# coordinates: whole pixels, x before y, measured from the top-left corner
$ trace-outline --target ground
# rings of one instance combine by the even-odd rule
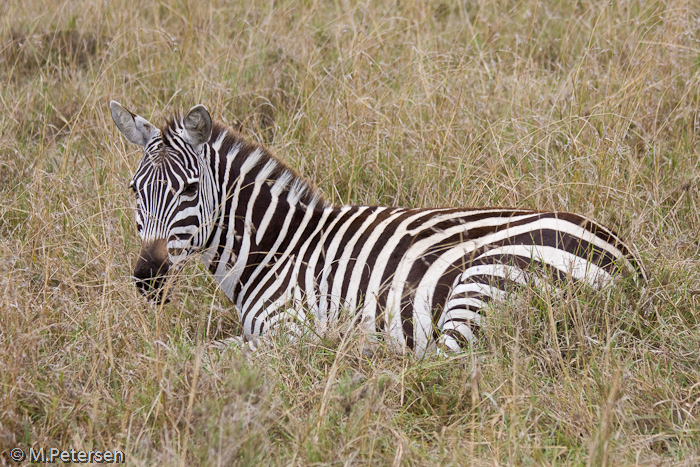
[[[11,448],[122,450],[129,465],[695,465],[700,462],[699,196],[700,5],[692,1],[402,1],[374,0],[228,2],[74,1],[52,2],[7,0],[0,5],[0,465],[17,465],[9,456]],[[140,298],[129,276],[139,247],[128,181],[141,155],[119,135],[109,116],[108,101],[113,98],[155,123],[201,102],[215,117],[270,148],[336,203],[428,206],[507,206],[574,211],[603,222],[635,245],[651,278],[645,293],[625,282],[602,291],[568,290],[559,297],[531,289],[490,310],[489,330],[466,356],[422,360],[385,351],[363,352],[360,334],[342,333],[290,343],[279,335],[272,346],[252,355],[238,345],[220,349],[212,344],[239,332],[236,314],[207,272],[193,261],[176,280],[172,302],[159,307]]]

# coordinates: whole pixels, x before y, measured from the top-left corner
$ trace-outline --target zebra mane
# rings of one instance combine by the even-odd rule
[[[273,194],[278,197],[286,193],[290,195],[292,200],[308,205],[324,208],[330,206],[321,193],[303,177],[276,156],[265,146],[247,140],[239,133],[221,122],[213,121],[211,138],[208,144],[219,153],[220,157],[225,157],[235,151],[235,162],[230,169],[240,169],[245,167],[247,173],[256,174],[265,177],[272,189]],[[161,129],[164,143],[169,140],[168,136],[174,135],[179,136],[181,131],[184,127],[182,115],[177,114]]]

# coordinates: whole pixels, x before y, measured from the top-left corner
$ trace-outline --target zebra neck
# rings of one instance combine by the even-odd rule
[[[220,208],[208,247],[202,257],[203,262],[214,275],[222,290],[240,309],[241,293],[250,283],[261,279],[272,265],[281,258],[294,257],[292,237],[305,224],[317,222],[327,208],[322,199],[313,193],[303,180],[299,179],[276,159],[262,157],[267,155],[260,151],[253,151],[242,163],[234,154],[227,157],[225,170],[220,185],[219,194],[227,193],[219,201]]]
[[[319,226],[321,219],[327,218],[329,209],[306,205],[299,203],[291,205],[284,199],[274,198],[269,204],[260,209],[264,213],[256,215],[257,206],[247,210],[249,215],[242,218],[237,214],[228,217],[232,222],[220,224],[216,230],[213,245],[203,257],[204,263],[214,275],[221,288],[240,310],[246,293],[252,286],[265,278],[273,267],[279,263],[293,261],[298,255],[300,241],[299,236],[311,225]],[[249,200],[247,207],[255,206],[255,201]]]

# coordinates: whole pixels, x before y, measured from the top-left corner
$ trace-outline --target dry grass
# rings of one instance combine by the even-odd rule
[[[13,446],[124,450],[130,465],[388,464],[393,465],[697,465],[700,461],[700,388],[698,151],[700,86],[700,10],[696,2],[634,0],[626,2],[385,1],[145,2],[79,0],[62,2],[0,2],[0,465],[13,465],[7,454]],[[416,206],[494,205],[566,210],[588,214],[617,229],[637,245],[652,278],[645,302],[624,287],[552,298],[534,289],[499,307],[489,316],[490,330],[470,356],[454,360],[420,361],[379,350],[370,356],[361,353],[358,336],[278,345],[253,356],[234,346],[220,351],[209,344],[237,332],[237,321],[229,304],[200,266],[190,266],[179,280],[175,300],[162,308],[144,302],[128,279],[138,247],[127,183],[140,155],[114,129],[106,105],[113,97],[155,122],[201,101],[219,118],[269,146],[318,186],[332,202]]]

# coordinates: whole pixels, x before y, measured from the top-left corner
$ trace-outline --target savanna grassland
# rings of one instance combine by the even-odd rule
[[[700,175],[698,143],[700,132],[700,4],[692,1],[369,1],[149,2],[79,0],[58,2],[4,0],[0,4],[0,465],[17,465],[7,455],[11,448],[122,449],[129,465],[694,465],[700,464]],[[139,247],[128,181],[141,155],[115,129],[106,106],[112,98],[160,125],[172,113],[202,102],[215,117],[270,148],[336,203],[430,206],[505,206],[574,211],[599,220],[635,244],[651,278],[644,294],[624,283],[601,291],[571,290],[554,297],[534,288],[490,309],[488,330],[467,356],[423,360],[382,350],[363,354],[357,332],[332,333],[320,341],[289,343],[281,336],[259,353],[215,344],[238,333],[237,315],[205,269],[194,261],[175,280],[171,302],[160,307],[139,296],[130,277]]]

